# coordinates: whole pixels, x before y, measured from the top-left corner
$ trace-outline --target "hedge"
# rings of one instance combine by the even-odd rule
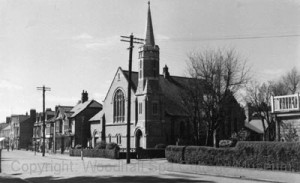
[[[276,169],[286,169],[296,171],[300,171],[300,143],[296,142],[252,142],[250,143],[245,141],[243,142],[238,142],[236,146],[237,151],[236,155],[240,162],[239,166],[253,166],[253,168]]]
[[[185,150],[184,155],[185,159],[184,160],[185,163],[192,164],[210,165],[227,166],[232,166],[234,163],[234,156],[236,152],[236,150],[232,148],[217,148],[201,146],[187,146]]]
[[[99,157],[103,158],[118,159],[119,157],[119,150],[115,149],[110,150],[108,149],[83,149],[83,156],[86,157]],[[70,156],[81,156],[81,149],[71,149],[69,152]]]
[[[238,142],[236,147],[230,148],[217,148],[201,146],[168,146],[165,151],[167,160],[170,162],[182,163],[195,164],[207,165],[224,166],[230,166],[250,168],[268,169],[277,170],[300,171],[300,143],[294,142]]]
[[[169,162],[180,163],[182,163],[184,160],[184,151],[186,147],[187,146],[179,146],[169,145],[171,146],[167,146],[165,150],[165,156]]]

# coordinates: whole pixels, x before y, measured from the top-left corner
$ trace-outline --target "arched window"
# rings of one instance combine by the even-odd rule
[[[114,103],[113,107],[114,111],[114,122],[122,122],[124,121],[125,109],[125,103],[124,94],[119,88],[115,94],[114,99]]]

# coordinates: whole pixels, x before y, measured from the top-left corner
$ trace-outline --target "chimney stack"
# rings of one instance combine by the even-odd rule
[[[6,122],[8,125],[11,121],[11,117],[6,117]]]
[[[88,101],[88,95],[87,91],[85,91],[83,90],[82,94],[81,103],[83,103],[87,101]]]
[[[163,69],[163,74],[165,79],[168,79],[170,75],[168,69],[168,68],[166,64],[165,67]]]
[[[35,120],[36,118],[36,110],[35,109],[31,109],[30,112],[30,118]]]

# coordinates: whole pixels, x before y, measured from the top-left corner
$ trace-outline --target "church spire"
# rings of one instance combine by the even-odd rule
[[[148,1],[148,12],[147,21],[146,32],[145,45],[148,45],[155,46],[155,42],[153,30],[151,15],[150,5],[150,1]]]

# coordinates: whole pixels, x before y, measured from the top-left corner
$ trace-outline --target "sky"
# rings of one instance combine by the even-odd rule
[[[53,108],[57,105],[69,105],[73,106],[80,100],[82,91],[87,91],[90,99],[94,99],[102,103],[118,67],[128,71],[128,43],[120,42],[120,36],[128,36],[132,33],[136,38],[145,38],[145,31],[148,5],[146,0],[21,0],[0,0],[0,122],[12,114],[24,114],[32,109],[42,112],[42,92],[36,88],[44,85],[52,90],[46,93],[46,108]],[[156,43],[160,48],[160,71],[164,65],[168,66],[171,75],[186,76],[187,53],[208,49],[223,49],[234,48],[242,60],[246,60],[251,69],[251,75],[260,82],[276,79],[294,67],[300,70],[300,2],[295,0],[187,0],[151,0],[151,11]],[[138,51],[138,45],[135,46],[133,57],[133,70],[137,70]]]

